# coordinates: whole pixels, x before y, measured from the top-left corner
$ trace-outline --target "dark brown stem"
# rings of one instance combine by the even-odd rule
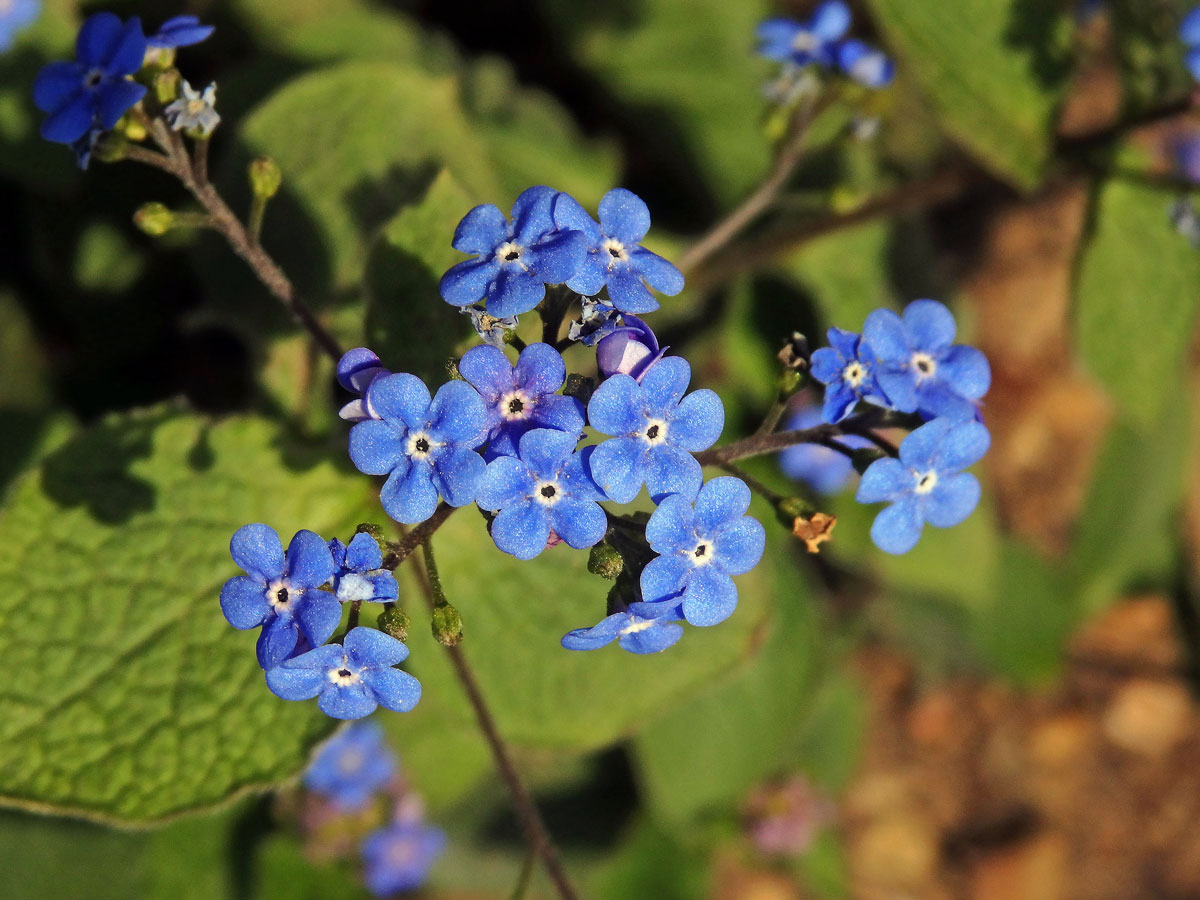
[[[811,443],[829,447],[851,458],[855,451],[835,439],[848,433],[860,434],[853,424],[847,427],[845,423],[840,425],[823,424],[812,428],[762,434],[756,434],[731,444],[694,454],[701,466],[722,466],[739,460],[767,454],[800,444]],[[862,430],[861,434],[868,437],[867,430]]]
[[[397,568],[416,550],[433,535],[457,508],[441,502],[432,516],[409,531],[406,530],[400,541],[390,544],[387,551],[387,567],[393,570]]]
[[[539,857],[561,900],[579,900],[577,894],[566,873],[557,849],[548,832],[533,800],[517,771],[471,668],[460,645],[446,647],[456,675],[474,711],[478,725],[490,748],[498,771],[509,793],[531,848]],[[430,610],[435,609],[438,601],[425,569],[417,567],[418,579]],[[432,559],[432,545],[426,541],[427,552]]]
[[[347,633],[359,625],[359,621],[361,608],[363,600],[356,600],[351,602],[350,612],[348,616]]]
[[[123,149],[123,158],[155,167],[174,176],[178,176],[178,170],[172,159],[159,152],[134,145],[129,145]]]

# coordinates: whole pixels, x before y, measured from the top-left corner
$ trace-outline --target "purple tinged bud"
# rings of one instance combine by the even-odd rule
[[[365,395],[371,383],[379,377],[391,374],[383,365],[378,356],[368,348],[355,348],[345,353],[337,365],[337,378],[341,386],[347,391],[361,395],[359,399],[347,403],[339,412],[340,418],[353,422],[358,422],[378,418],[368,404]]]
[[[630,314],[624,314],[622,327],[600,340],[597,345],[597,361],[599,370],[606,377],[619,373],[626,374],[640,382],[648,370],[663,357],[668,348],[660,348],[656,336],[645,322]]]

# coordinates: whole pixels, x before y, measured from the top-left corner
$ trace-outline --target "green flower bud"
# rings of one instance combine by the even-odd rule
[[[134,214],[134,223],[143,232],[152,236],[162,236],[175,226],[175,214],[163,204],[158,202],[148,202],[140,207]]]
[[[456,608],[451,605],[447,604],[434,609],[432,617],[432,633],[436,640],[445,646],[455,646],[463,639],[463,626],[461,617]]]
[[[181,76],[179,70],[172,68],[168,68],[155,75],[153,82],[153,88],[154,94],[159,103],[165,106],[178,98],[181,81]]]
[[[248,170],[250,183],[256,198],[262,200],[271,199],[278,191],[282,182],[282,174],[280,169],[273,159],[266,157],[261,157],[250,163]]]
[[[402,642],[407,640],[408,632],[411,625],[411,620],[404,611],[394,604],[386,606],[377,619],[377,625],[379,630]]]
[[[587,566],[589,573],[614,581],[624,568],[624,560],[622,556],[616,549],[606,542],[602,542],[592,547]]]

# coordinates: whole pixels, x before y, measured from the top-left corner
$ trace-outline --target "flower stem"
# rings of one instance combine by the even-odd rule
[[[472,670],[460,645],[445,647],[456,675],[473,709],[480,729],[491,750],[498,771],[507,789],[526,834],[531,849],[540,858],[547,873],[554,884],[560,900],[578,900],[579,896],[567,876],[557,849],[550,836],[532,798],[518,773]],[[439,599],[445,604],[446,599],[434,565],[431,571],[417,567],[418,579],[431,612],[437,607]],[[433,563],[432,542],[426,539],[423,543],[427,563]]]

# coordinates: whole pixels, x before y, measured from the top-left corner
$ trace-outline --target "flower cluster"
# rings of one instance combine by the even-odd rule
[[[764,21],[758,27],[759,53],[766,58],[784,64],[783,82],[794,82],[801,73],[813,66],[826,70],[835,70],[870,88],[880,88],[889,84],[894,76],[894,66],[888,55],[858,40],[845,38],[853,20],[849,7],[841,0],[825,0],[809,20],[799,21],[788,18],[775,18]]]
[[[381,899],[421,887],[427,879],[429,870],[445,849],[446,833],[424,822],[424,804],[403,777],[397,760],[379,726],[372,722],[354,722],[322,746],[302,778],[307,794],[302,810],[301,823],[311,856],[335,858],[354,853],[356,847],[363,863],[363,879],[370,891]]]
[[[826,386],[821,418],[830,425],[844,422],[860,405],[916,415],[925,422],[901,442],[897,458],[877,459],[865,470],[856,495],[860,503],[887,502],[891,505],[876,517],[871,533],[874,543],[886,552],[903,553],[914,547],[926,522],[945,528],[963,521],[976,506],[981,491],[977,479],[961,470],[978,461],[989,447],[989,435],[980,420],[979,402],[990,386],[990,368],[981,350],[954,342],[957,326],[950,311],[938,301],[923,299],[908,304],[902,316],[883,308],[870,313],[860,334],[829,328],[829,346],[815,351],[811,359],[812,376]]]
[[[87,18],[76,39],[76,61],[51,62],[40,71],[33,89],[34,104],[47,115],[39,130],[43,139],[72,146],[80,168],[86,169],[101,137],[115,129],[121,120],[146,101],[163,99],[148,89],[180,81],[160,77],[171,66],[175,49],[199,43],[211,36],[214,27],[201,24],[195,16],[181,15],[164,22],[157,33],[147,37],[137,16],[124,21],[111,12],[100,12]],[[163,114],[168,126],[202,136],[208,136],[219,120],[215,110],[215,84],[198,93],[182,81],[183,97],[168,97]]]
[[[285,553],[277,533],[265,524],[249,524],[236,531],[229,546],[234,561],[248,574],[228,579],[219,596],[224,617],[238,630],[260,629],[256,652],[271,692],[286,700],[318,699],[319,708],[334,719],[359,719],[381,706],[396,711],[410,711],[420,699],[421,686],[413,676],[394,668],[409,655],[405,644],[386,633],[365,627],[352,627],[338,643],[328,643],[342,620],[342,605],[367,601],[393,604],[399,594],[394,574],[382,568],[382,552],[374,537],[360,532],[347,545],[336,539],[327,542],[314,532],[302,530],[293,537]]]

